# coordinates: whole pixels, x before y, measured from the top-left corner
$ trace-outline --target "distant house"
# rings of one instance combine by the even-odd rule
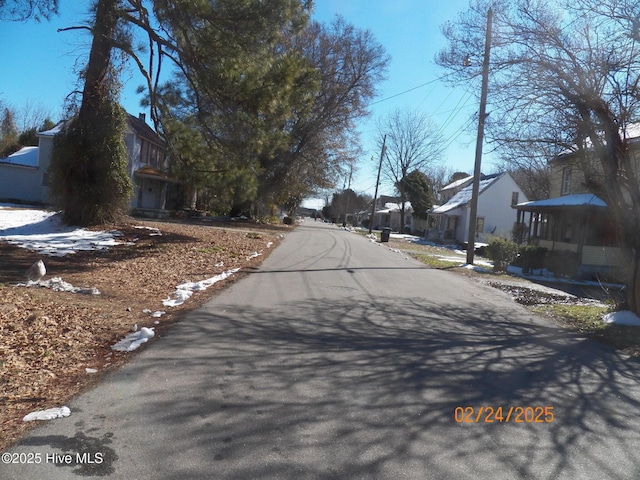
[[[164,142],[145,122],[144,113],[138,117],[127,115],[127,127],[125,135],[125,142],[129,159],[128,172],[134,184],[135,191],[130,204],[133,210],[139,213],[157,216],[163,215],[167,206],[167,198],[175,189],[176,182],[168,175],[169,163]],[[0,160],[0,200],[23,203],[47,205],[51,203],[49,192],[49,167],[54,138],[62,129],[64,122],[60,122],[52,129],[38,133],[39,145],[35,147],[25,147],[7,158]]]
[[[544,200],[520,203],[516,207],[518,211],[518,222],[524,225],[524,230],[530,243],[546,248],[550,252],[555,251],[566,252],[565,261],[569,261],[570,256],[574,256],[576,265],[574,274],[579,277],[588,278],[597,275],[606,275],[619,276],[619,270],[627,261],[620,247],[618,227],[605,202],[587,190],[581,169],[577,165],[576,153],[567,152],[549,161],[551,169],[551,198]],[[639,143],[631,141],[631,147],[640,153]],[[597,168],[597,163],[592,165]]]
[[[480,178],[476,222],[476,241],[488,241],[492,235],[510,238],[513,227],[517,221],[517,213],[513,206],[523,201],[527,201],[525,194],[507,172],[490,175],[484,175]],[[430,210],[428,223],[430,227],[427,233],[428,238],[449,241],[454,241],[462,244],[468,242],[468,236],[473,177],[469,176],[447,185],[439,191],[444,203]]]
[[[396,202],[386,202],[382,205],[376,205],[380,208],[376,208],[374,215],[374,222],[373,224],[375,229],[380,229],[388,227],[397,232],[413,231],[413,210],[410,202],[404,202],[405,212],[404,220],[405,226],[401,225],[401,209],[402,205],[399,200]]]

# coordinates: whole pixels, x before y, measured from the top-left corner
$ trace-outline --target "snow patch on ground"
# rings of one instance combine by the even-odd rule
[[[609,313],[603,316],[602,319],[604,323],[608,323],[620,325],[635,326],[640,326],[640,319],[637,315],[632,312],[628,311],[619,311],[615,312]]]
[[[144,229],[149,230],[153,233],[148,234],[151,236],[162,236],[162,234],[160,230],[158,228],[145,226],[136,226],[133,228],[140,229]]]
[[[96,295],[100,295],[100,291],[95,287],[76,287],[58,277],[54,277],[48,280],[30,281],[23,283],[19,283],[15,286],[31,287],[37,286],[47,288],[57,292],[66,292]]]
[[[0,206],[0,239],[27,249],[35,251],[48,256],[63,256],[81,251],[95,250],[108,248],[120,244],[115,239],[123,234],[117,231],[91,231],[81,228],[63,225],[58,213],[19,206],[5,206]]]
[[[142,344],[147,342],[151,338],[155,335],[153,328],[142,327],[139,331],[129,334],[124,338],[112,346],[110,347],[114,350],[124,352],[130,352],[139,348]]]
[[[486,268],[490,266],[489,265],[485,266],[480,266],[473,264],[468,264],[466,263],[461,265],[461,267],[466,269],[471,270],[482,273],[489,273],[493,270],[490,268]]]
[[[240,268],[234,268],[213,277],[197,282],[188,282],[177,286],[176,289],[169,298],[163,300],[163,305],[171,307],[180,305],[192,296],[194,291],[201,291],[205,290],[214,284],[229,277],[240,270]]]
[[[24,422],[30,421],[41,420],[51,420],[51,419],[67,417],[71,415],[71,412],[69,408],[65,406],[57,408],[53,408],[45,410],[32,412],[26,415],[23,419]]]

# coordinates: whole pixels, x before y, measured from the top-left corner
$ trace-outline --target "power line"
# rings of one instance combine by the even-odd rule
[[[371,103],[368,105],[371,106],[392,99],[410,92],[426,86],[434,83],[441,80],[450,75],[451,74],[446,74],[442,76],[430,81],[416,86],[409,89],[379,100]]]

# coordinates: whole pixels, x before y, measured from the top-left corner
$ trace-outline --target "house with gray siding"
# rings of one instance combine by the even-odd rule
[[[166,147],[162,140],[145,121],[144,113],[137,117],[128,114],[125,141],[129,159],[128,166],[128,173],[134,185],[134,194],[131,199],[130,206],[134,212],[151,216],[165,216],[167,207],[167,198],[175,190],[177,183],[169,174],[169,160]],[[48,172],[55,135],[59,134],[65,122],[60,122],[53,129],[37,133],[39,146],[25,147],[4,159],[0,159],[0,201],[42,205],[48,205],[52,202],[49,193],[49,177]]]

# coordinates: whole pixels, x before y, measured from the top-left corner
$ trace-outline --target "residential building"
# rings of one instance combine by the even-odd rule
[[[134,193],[130,205],[135,212],[154,216],[162,216],[166,215],[167,199],[175,189],[176,181],[169,176],[169,161],[164,143],[160,137],[146,124],[144,114],[137,117],[127,114],[127,127],[124,138],[129,158],[128,172],[134,184]],[[49,205],[51,201],[49,190],[49,168],[54,138],[61,130],[65,122],[60,122],[52,129],[38,133],[39,146],[24,148],[5,159],[0,159],[0,200],[41,205]]]
[[[585,165],[589,168],[598,169],[597,163],[592,160],[590,164],[584,161],[578,163],[577,152],[566,152],[550,160],[549,164],[551,171],[551,194],[549,199],[521,203],[516,206],[518,213],[518,223],[523,224],[524,237],[531,243],[546,248],[548,252],[562,252],[567,263],[571,262],[576,264],[571,269],[574,275],[581,278],[587,278],[607,276],[612,277],[620,277],[621,267],[627,262],[619,243],[618,227],[608,207],[604,201],[588,191],[583,172]],[[638,142],[630,141],[632,148],[637,150]]]
[[[374,216],[374,229],[391,228],[393,231],[407,233],[411,233],[414,228],[413,210],[410,202],[405,202],[404,206],[405,210],[404,215],[404,227],[401,223],[401,209],[402,205],[399,200],[392,197],[386,197],[397,201],[386,202],[383,204],[376,202],[376,208]]]
[[[491,175],[482,175],[479,184],[479,189],[476,220],[476,241],[485,242],[496,236],[511,238],[511,232],[517,220],[517,212],[513,207],[520,202],[527,201],[525,194],[507,171]],[[439,191],[444,203],[433,208],[429,214],[427,238],[443,241],[454,241],[460,244],[467,244],[470,216],[470,204],[472,197],[473,177],[469,176],[447,185]]]

